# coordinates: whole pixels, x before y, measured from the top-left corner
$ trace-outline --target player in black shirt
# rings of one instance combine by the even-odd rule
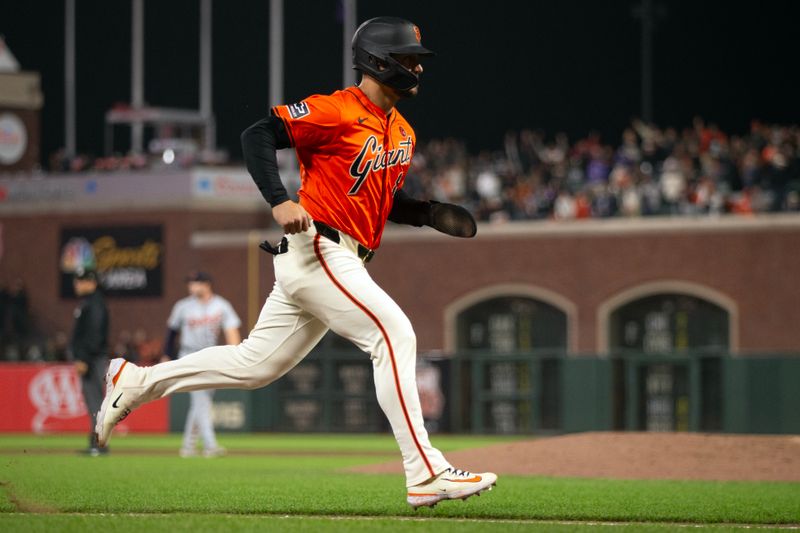
[[[75,274],[74,283],[75,294],[82,299],[75,310],[75,321],[70,346],[76,370],[81,378],[84,400],[91,418],[89,447],[87,453],[94,456],[107,452],[107,448],[102,448],[98,446],[94,429],[96,422],[96,414],[99,410],[103,399],[104,376],[108,363],[108,342],[109,316],[105,301],[98,287],[97,273],[92,270],[78,269]]]

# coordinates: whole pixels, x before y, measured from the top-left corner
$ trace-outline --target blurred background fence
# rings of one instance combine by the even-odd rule
[[[574,356],[544,352],[506,354],[466,353],[447,358],[423,357],[418,371],[422,406],[429,432],[524,434],[552,434],[587,431],[687,431],[737,433],[786,434],[800,433],[800,388],[800,356],[760,354],[746,357],[704,353],[668,354],[614,354],[608,357]],[[370,361],[360,352],[316,352],[275,385],[258,391],[218,391],[214,400],[217,428],[234,431],[371,432],[389,430],[375,399]],[[178,394],[172,401],[170,427],[176,431],[182,429],[188,400]]]

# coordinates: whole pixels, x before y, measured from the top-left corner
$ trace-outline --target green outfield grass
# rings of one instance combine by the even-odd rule
[[[296,451],[308,453],[346,453],[350,452],[383,453],[390,455],[400,454],[395,440],[390,435],[334,434],[221,434],[221,441],[227,449],[234,451],[274,451],[287,452]],[[38,436],[27,434],[0,434],[0,454],[5,450],[77,450],[87,445],[87,438],[83,435]],[[119,436],[115,434],[112,443],[113,448],[120,451],[143,450],[151,450],[176,451],[181,444],[181,434],[135,435]],[[474,435],[436,435],[436,444],[439,449],[446,451],[479,447],[522,439],[519,437],[502,437]]]
[[[800,483],[746,483],[603,480],[502,476],[496,490],[466,501],[444,502],[434,509],[409,510],[402,476],[356,474],[343,471],[349,466],[400,459],[392,437],[384,435],[265,435],[221,436],[220,441],[232,454],[220,459],[178,459],[179,439],[175,436],[131,436],[114,438],[110,457],[89,458],[73,453],[85,443],[82,437],[0,436],[0,531],[82,531],[99,526],[105,531],[262,530],[269,527],[281,531],[467,531],[568,530],[597,527],[583,522],[619,522],[628,529],[665,532],[687,522],[716,529],[736,529],[736,524],[800,524]],[[441,436],[434,440],[443,450],[453,450],[480,446],[508,439]]]

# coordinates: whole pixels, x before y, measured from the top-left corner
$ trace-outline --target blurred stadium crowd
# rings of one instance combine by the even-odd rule
[[[621,216],[747,214],[760,212],[800,210],[800,127],[771,125],[753,122],[747,136],[730,135],[696,117],[693,127],[681,131],[633,121],[616,146],[603,143],[599,134],[594,133],[572,143],[563,132],[549,138],[542,131],[528,130],[507,133],[502,150],[470,155],[463,143],[453,139],[436,140],[420,146],[414,157],[405,188],[411,195],[464,204],[481,220],[496,221],[538,219],[574,219]]]
[[[72,359],[68,352],[69,334],[60,330],[50,337],[43,333],[30,309],[27,289],[22,278],[16,278],[8,284],[0,283],[0,361],[68,361]],[[163,354],[163,338],[149,338],[147,332],[142,328],[138,327],[133,330],[121,330],[116,339],[112,339],[112,353],[121,354],[130,361],[146,365],[155,364]]]
[[[453,138],[419,142],[405,188],[412,196],[464,204],[482,221],[600,218],[618,216],[748,214],[762,212],[800,210],[800,126],[769,125],[754,121],[747,135],[730,135],[696,117],[692,127],[683,129],[663,128],[633,120],[616,144],[604,143],[596,132],[572,143],[564,132],[549,136],[537,129],[507,132],[501,150],[469,153],[464,142]],[[59,151],[50,158],[50,169],[59,172],[102,172],[146,170],[154,164],[144,156],[123,155],[94,158],[83,154],[68,160]],[[175,166],[189,167],[197,162],[193,156],[175,157]]]

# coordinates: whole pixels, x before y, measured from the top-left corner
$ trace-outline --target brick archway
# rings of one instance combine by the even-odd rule
[[[483,301],[498,297],[510,296],[515,297],[527,297],[550,305],[561,311],[566,315],[567,329],[567,353],[574,353],[577,348],[577,335],[578,331],[577,306],[570,300],[558,293],[541,287],[525,284],[495,284],[468,293],[455,300],[444,308],[444,349],[447,354],[455,351],[457,347],[457,320],[460,313]]]
[[[739,348],[739,322],[738,305],[734,300],[725,294],[707,286],[681,280],[656,280],[631,287],[617,293],[604,301],[598,306],[597,315],[597,336],[596,347],[598,354],[607,355],[610,349],[609,342],[609,323],[612,313],[621,307],[636,300],[649,296],[665,293],[674,293],[687,295],[708,301],[720,307],[728,313],[729,319],[729,334],[728,345],[732,353],[736,353]]]

